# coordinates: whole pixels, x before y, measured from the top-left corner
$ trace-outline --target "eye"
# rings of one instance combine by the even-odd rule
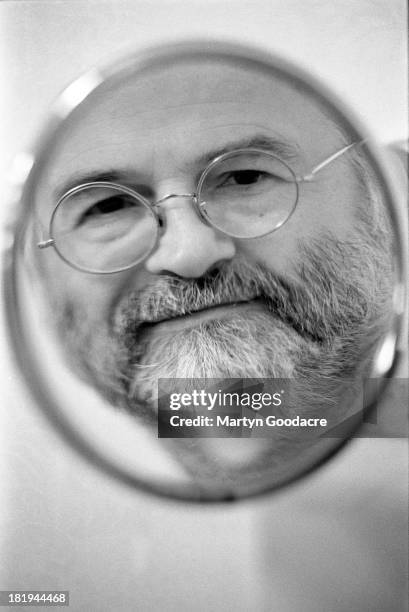
[[[258,170],[248,169],[250,170],[240,170],[228,173],[221,177],[221,185],[250,185],[259,182],[263,178],[268,177],[268,174],[262,171]]]
[[[82,214],[81,221],[85,220],[90,217],[101,215],[105,215],[117,212],[134,207],[135,207],[135,203],[132,199],[127,197],[123,195],[116,195],[111,197],[106,198],[96,203],[90,207]]]

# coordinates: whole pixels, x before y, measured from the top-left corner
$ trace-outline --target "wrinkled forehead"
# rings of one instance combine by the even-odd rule
[[[96,90],[66,122],[64,134],[50,162],[45,183],[40,186],[40,191],[75,186],[76,179],[117,165],[149,175],[173,173],[176,164],[178,168],[194,166],[196,161],[220,152],[227,147],[242,146],[264,137],[275,141],[278,152],[299,158],[293,162],[305,166],[332,153],[340,140],[339,129],[317,98],[299,82],[278,71],[257,69],[253,66],[218,60],[186,61],[127,73],[126,77],[109,80]]]

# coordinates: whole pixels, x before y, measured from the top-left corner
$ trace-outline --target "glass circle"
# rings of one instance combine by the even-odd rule
[[[265,235],[282,226],[290,217],[296,206],[298,198],[298,185],[296,176],[290,167],[278,157],[264,150],[251,148],[238,150],[220,156],[210,164],[201,177],[198,189],[198,203],[201,211],[213,226],[232,236],[239,238],[253,238]]]
[[[35,399],[68,442],[89,460],[125,484],[170,497],[200,501],[229,501],[275,490],[309,473],[341,448],[362,426],[362,405],[368,415],[389,384],[402,355],[408,354],[403,325],[407,255],[400,212],[400,195],[375,145],[371,144],[366,133],[326,90],[288,64],[243,47],[190,45],[167,47],[132,56],[103,74],[98,85],[88,85],[84,98],[62,114],[60,106],[39,146],[22,194],[12,250],[5,259],[7,316],[12,347]],[[388,226],[392,245],[385,262],[390,268],[390,287],[378,291],[384,300],[378,326],[365,324],[370,334],[354,335],[360,344],[351,343],[353,361],[347,373],[345,353],[337,353],[331,363],[341,366],[338,387],[334,386],[326,417],[336,419],[329,436],[298,438],[292,432],[263,439],[253,430],[235,439],[196,436],[198,440],[159,437],[159,416],[149,401],[143,399],[140,372],[155,384],[165,375],[176,381],[187,375],[188,391],[198,374],[222,376],[245,382],[256,392],[260,370],[250,370],[261,351],[267,348],[277,370],[292,357],[286,340],[294,338],[294,354],[306,368],[312,367],[302,346],[318,351],[337,350],[348,319],[334,318],[334,335],[327,332],[329,298],[335,306],[341,302],[331,292],[334,282],[324,285],[319,267],[326,266],[324,252],[316,257],[316,265],[305,278],[305,258],[300,258],[300,283],[295,285],[283,275],[280,296],[268,310],[265,299],[257,294],[244,248],[237,258],[238,267],[232,270],[234,283],[225,283],[214,267],[195,286],[198,303],[179,318],[183,298],[192,294],[191,279],[134,269],[139,277],[94,279],[72,274],[46,246],[49,240],[38,243],[53,211],[49,234],[62,258],[82,271],[106,273],[129,269],[150,253],[155,246],[159,231],[156,216],[147,200],[130,189],[109,183],[80,185],[57,201],[52,199],[54,177],[69,176],[64,160],[76,160],[69,172],[84,172],[89,152],[99,151],[107,169],[137,168],[136,157],[147,143],[137,138],[146,129],[146,108],[152,103],[158,137],[153,145],[166,147],[160,160],[167,160],[171,141],[165,137],[163,117],[169,118],[169,98],[179,104],[173,127],[184,126],[183,137],[187,137],[183,160],[191,162],[191,151],[207,161],[210,151],[236,147],[207,165],[189,166],[189,185],[175,185],[175,191],[190,191],[201,172],[196,198],[197,211],[227,234],[244,238],[268,234],[289,219],[297,204],[298,184],[291,167],[293,160],[277,152],[285,178],[283,214],[271,219],[268,199],[255,226],[218,209],[217,181],[220,171],[230,172],[238,154],[260,135],[260,126],[269,134],[293,129],[299,119],[299,137],[316,145],[316,162],[337,149],[331,146],[343,134],[346,142],[365,142],[361,156]],[[91,260],[89,242],[79,239],[76,252],[71,244],[79,229],[64,222],[63,212],[69,204],[77,204],[73,194],[100,187],[113,190],[120,199],[125,193],[137,199],[119,205],[125,216],[144,206],[142,217],[154,231],[144,243],[131,223],[131,234],[124,232],[133,256],[120,249],[105,257],[106,243],[95,240],[99,271]],[[225,83],[231,84],[234,107],[244,87],[249,93],[255,124],[250,133],[248,103],[228,115],[228,135],[215,112],[215,99],[224,103]],[[217,343],[219,362],[212,372],[199,350],[191,350],[179,331],[187,332],[193,342],[202,331]],[[135,311],[145,289],[145,305],[165,305],[160,292],[165,289],[172,308],[152,324]],[[348,305],[355,293],[351,277],[365,276],[361,266],[332,268],[331,279],[340,270],[348,283],[341,305]],[[221,329],[232,321],[235,327],[229,334],[232,347],[252,317],[258,333],[248,326],[241,355],[224,344]],[[315,413],[319,407],[312,387],[299,377],[299,406]],[[322,309],[314,326],[300,290],[312,280],[317,303]],[[188,122],[185,102],[203,112],[202,95],[207,103],[212,143],[203,142],[204,126],[194,111]],[[122,126],[133,141],[127,166],[117,157]],[[246,169],[238,184],[250,191],[265,182]],[[83,214],[82,221],[112,214],[113,202]],[[316,383],[328,383],[327,353],[323,353],[323,368],[316,368]],[[383,268],[365,262],[378,286],[384,278]],[[368,395],[360,371],[379,380]],[[144,176],[154,176],[151,154],[145,156]],[[87,316],[63,319],[72,304]],[[274,242],[266,255],[266,265],[274,273]],[[242,122],[246,128],[239,141],[231,141]],[[171,356],[171,369],[164,373],[157,368]],[[346,378],[352,367],[359,367],[357,381]],[[156,354],[148,354],[150,341],[156,344]],[[279,372],[272,368],[272,381],[280,381]],[[218,281],[220,291],[218,303],[213,288]],[[269,155],[260,146],[253,156]],[[77,151],[78,138],[83,145],[82,158]],[[325,116],[330,118],[330,143]],[[222,185],[231,187],[231,174]],[[190,257],[197,257],[193,242]],[[257,323],[260,316],[266,319],[266,325]],[[131,132],[126,121],[134,119]],[[263,283],[260,294],[271,286]],[[340,200],[334,197],[334,211]],[[330,211],[327,222],[333,228]],[[276,334],[270,343],[268,332]],[[124,380],[124,367],[130,375]]]
[[[57,251],[68,263],[82,270],[98,273],[112,273],[131,267],[146,257],[156,242],[157,230],[156,218],[149,204],[138,194],[132,190],[116,184],[99,182],[81,185],[67,192],[59,201],[55,209],[51,220],[50,233]]]

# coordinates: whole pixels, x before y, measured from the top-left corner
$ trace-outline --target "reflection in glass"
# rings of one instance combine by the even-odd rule
[[[157,50],[116,67],[63,120],[53,124],[39,150],[23,194],[22,213],[17,225],[8,313],[20,362],[40,403],[76,447],[123,481],[166,495],[196,499],[228,499],[255,494],[281,486],[308,472],[340,447],[359,426],[359,416],[372,400],[365,391],[367,378],[389,376],[399,350],[403,293],[402,242],[395,196],[380,157],[360,128],[316,85],[289,66],[246,50],[216,45],[212,51],[199,46]],[[267,407],[276,418],[327,420],[327,426],[313,429],[271,428],[265,436],[223,420],[217,436],[193,428],[191,437],[158,438],[158,421],[166,394],[191,394],[210,379],[241,386],[240,394],[258,393],[272,382],[282,381],[283,405]],[[184,418],[191,419],[211,412],[203,402],[185,409]],[[254,418],[259,408],[244,406],[239,418]],[[391,358],[381,370],[379,357],[387,343]],[[158,383],[172,381],[165,394]]]

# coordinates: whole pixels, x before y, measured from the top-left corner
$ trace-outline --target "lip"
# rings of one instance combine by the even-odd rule
[[[235,302],[227,304],[212,306],[208,308],[183,315],[177,316],[173,318],[160,321],[154,324],[156,330],[166,332],[173,331],[177,331],[195,326],[206,320],[217,319],[223,319],[231,316],[235,313],[242,315],[247,311],[262,310],[266,309],[261,300],[253,300],[245,302]]]

